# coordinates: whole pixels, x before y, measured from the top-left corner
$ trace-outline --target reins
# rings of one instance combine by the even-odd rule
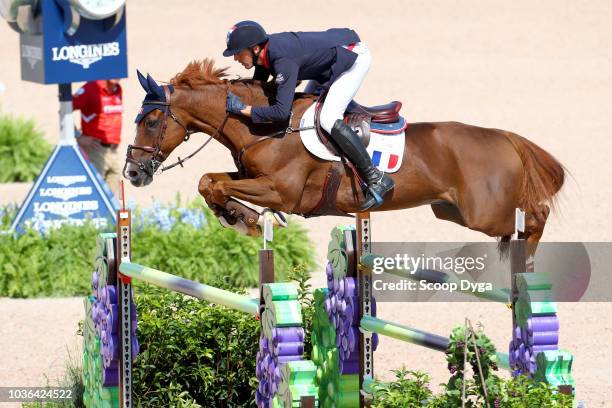
[[[213,139],[215,139],[222,134],[222,131],[231,113],[226,113],[225,117],[220,125],[215,131],[206,141],[190,154],[184,158],[179,158],[173,163],[164,167],[163,162],[166,159],[161,149],[167,126],[168,118],[171,118],[185,130],[185,134],[183,138],[184,142],[188,141],[191,135],[199,132],[190,129],[179,120],[171,110],[171,93],[167,85],[161,85],[167,101],[143,101],[141,105],[158,105],[163,106],[162,111],[164,115],[162,123],[156,136],[154,146],[140,145],[128,145],[126,160],[123,171],[124,177],[128,178],[126,172],[128,163],[135,164],[142,171],[152,177],[158,170],[162,173],[179,165],[184,168],[183,163],[195,156]],[[262,137],[260,137],[242,147],[237,154],[236,161],[240,171],[244,173],[245,169],[242,160],[245,153],[252,147],[262,142],[279,136],[301,131],[315,129],[315,126],[293,128],[291,124],[293,116],[293,111],[289,119],[289,126],[284,129]],[[151,154],[151,158],[145,161],[137,160],[132,153],[133,150],[140,150]],[[241,80],[232,80],[228,82],[228,92],[230,85]]]

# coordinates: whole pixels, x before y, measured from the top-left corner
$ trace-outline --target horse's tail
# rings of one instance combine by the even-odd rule
[[[532,142],[525,138],[510,132],[502,132],[513,146],[520,158],[523,164],[524,174],[522,181],[520,196],[518,205],[524,212],[538,215],[541,210],[540,205],[546,204],[554,210],[555,206],[556,193],[560,190],[564,183],[565,175],[565,169],[562,164],[558,161],[549,153]],[[498,249],[502,257],[509,255],[509,244],[511,237],[510,235],[500,237]],[[549,215],[547,208],[545,218]]]
[[[540,204],[548,204],[551,208],[555,209],[555,195],[560,190],[564,183],[565,175],[565,170],[562,164],[554,158],[551,154],[525,138],[509,132],[505,132],[505,135],[512,144],[519,156],[523,164],[524,174],[519,202],[519,207],[528,213],[537,214],[540,210]]]

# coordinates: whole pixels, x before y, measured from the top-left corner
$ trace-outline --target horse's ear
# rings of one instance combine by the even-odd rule
[[[149,93],[149,87],[147,81],[147,80],[142,73],[138,70],[137,69],[137,73],[138,79],[141,85],[146,92]]]
[[[147,82],[149,87],[150,93],[154,94],[159,100],[164,101],[165,99],[165,94],[163,90],[155,81],[151,76],[149,73],[147,77]]]

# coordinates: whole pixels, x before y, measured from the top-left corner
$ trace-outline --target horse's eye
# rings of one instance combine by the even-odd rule
[[[145,122],[145,126],[150,129],[154,129],[155,128],[157,124],[157,120],[151,119],[147,119]]]

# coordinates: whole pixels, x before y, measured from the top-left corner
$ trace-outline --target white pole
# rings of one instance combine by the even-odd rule
[[[72,101],[71,83],[67,84],[59,84],[59,96],[60,108],[59,112],[60,126],[60,136],[59,145],[76,145],[73,114]]]

